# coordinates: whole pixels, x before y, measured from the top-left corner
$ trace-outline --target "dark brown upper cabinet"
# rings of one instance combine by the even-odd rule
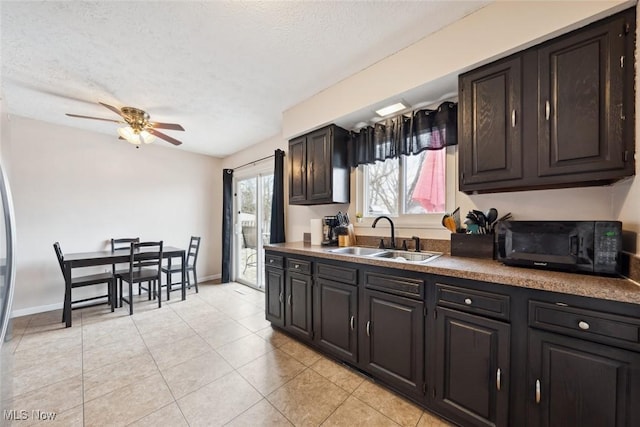
[[[331,125],[326,127],[296,138],[289,141],[289,204],[298,205],[310,205],[340,203],[349,203],[350,173],[347,158],[347,150],[349,138],[349,132],[335,125]]]
[[[633,8],[537,46],[461,75],[459,79],[460,119],[460,190],[467,192],[487,192],[609,184],[634,173],[635,132],[635,90],[634,86],[635,12]]]

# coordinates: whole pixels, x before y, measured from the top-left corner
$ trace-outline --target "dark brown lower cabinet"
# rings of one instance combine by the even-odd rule
[[[358,290],[357,286],[345,284],[326,279],[318,278],[315,284],[314,307],[314,339],[318,346],[343,360],[355,363],[357,359],[357,306]]]
[[[433,405],[444,414],[466,426],[507,426],[509,421],[510,329],[510,324],[446,308],[438,307],[436,315],[434,354],[434,398]]]
[[[265,270],[265,288],[266,308],[265,317],[274,325],[280,327],[284,327],[285,321],[285,312],[284,308],[285,290],[284,271],[281,269],[267,267]]]
[[[422,399],[423,395],[424,373],[424,359],[423,355],[424,335],[424,302],[376,291],[364,289],[364,307],[361,324],[364,330],[362,362],[364,369],[381,379],[391,386],[408,394]]]
[[[285,291],[286,297],[285,320],[285,329],[292,333],[308,340],[312,338],[313,331],[312,322],[312,277],[308,275],[288,271],[286,275],[286,282]]]
[[[598,427],[607,426],[616,427],[640,425],[640,353],[624,350],[606,345],[546,332],[530,329],[529,334],[529,393],[530,401],[528,417],[529,425],[536,426],[565,426]]]

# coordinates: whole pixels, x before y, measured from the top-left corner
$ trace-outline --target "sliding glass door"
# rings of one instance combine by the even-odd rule
[[[236,198],[235,252],[235,276],[237,281],[257,288],[264,288],[264,252],[263,245],[269,242],[271,218],[271,208],[273,185],[273,172],[253,172],[253,174],[236,176],[235,194]]]

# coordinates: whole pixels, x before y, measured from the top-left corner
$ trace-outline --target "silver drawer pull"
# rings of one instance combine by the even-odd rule
[[[288,305],[291,306],[292,304],[292,300],[291,296],[292,298],[291,293],[288,297]]]
[[[370,336],[370,329],[371,321],[367,321],[366,328],[367,337],[368,336]]]
[[[282,291],[279,295],[279,301],[282,305],[283,301],[283,296]]]
[[[300,265],[299,267],[299,264],[295,264],[294,267],[295,269],[299,269]]]
[[[548,100],[545,103],[545,117],[547,121],[549,120],[550,116],[550,104]]]
[[[514,109],[512,110],[511,121],[512,127],[516,128],[516,110]]]
[[[541,397],[541,386],[540,381],[538,378],[536,381],[535,391],[535,395],[536,403],[540,403]]]
[[[355,330],[355,320],[354,316],[351,316],[350,320],[350,324],[351,330]]]
[[[499,368],[497,369],[496,378],[496,383],[497,391],[500,391],[501,389],[501,369]]]
[[[270,259],[269,262],[271,264],[275,261],[272,259]]]
[[[587,322],[583,321],[579,321],[578,325],[580,329],[584,330],[588,330],[590,327],[590,326]]]
[[[470,305],[472,304],[472,300],[470,298],[466,298],[464,301],[465,304]]]

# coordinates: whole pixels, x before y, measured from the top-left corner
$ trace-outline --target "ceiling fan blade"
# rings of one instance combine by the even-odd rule
[[[186,130],[179,124],[165,123],[157,122],[150,122],[150,124],[153,128],[175,130],[182,131]]]
[[[118,115],[124,118],[126,118],[118,108],[112,106],[102,102],[99,102],[99,104],[100,104],[112,111]]]
[[[148,128],[148,132],[154,135],[159,138],[163,139],[168,142],[177,146],[182,144],[182,142],[167,135],[156,130],[152,128]]]
[[[67,116],[78,118],[82,118],[89,119],[105,121],[119,123],[121,124],[125,122],[118,120],[101,118],[89,116],[66,113]]]

